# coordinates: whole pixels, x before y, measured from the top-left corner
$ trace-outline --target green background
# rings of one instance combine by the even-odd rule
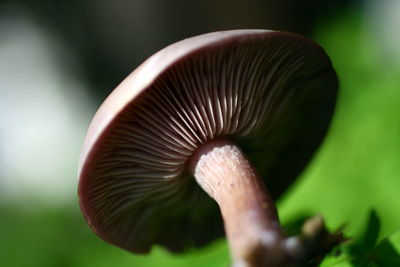
[[[390,63],[381,53],[381,40],[363,26],[365,14],[356,8],[350,8],[327,18],[321,18],[311,37],[322,45],[330,56],[340,79],[340,92],[335,115],[328,135],[323,145],[311,163],[297,182],[278,203],[279,212],[282,223],[286,225],[306,216],[321,214],[325,217],[328,227],[333,230],[345,225],[345,235],[354,238],[341,249],[342,253],[337,256],[330,256],[322,266],[398,266],[394,263],[380,263],[380,251],[388,252],[386,248],[374,250],[376,243],[400,229],[400,115],[400,64]],[[150,254],[142,256],[132,255],[105,243],[91,232],[81,216],[76,200],[70,203],[61,205],[53,205],[32,199],[27,199],[31,205],[14,204],[9,201],[0,201],[0,266],[94,266],[98,267],[123,266],[226,266],[230,263],[226,240],[220,240],[203,249],[180,255],[172,255],[156,246]],[[390,258],[396,260],[398,254],[394,253]],[[75,151],[78,158],[79,151]]]

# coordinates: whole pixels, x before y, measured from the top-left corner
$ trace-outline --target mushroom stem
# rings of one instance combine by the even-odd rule
[[[266,187],[249,162],[237,146],[225,140],[215,140],[206,143],[200,147],[193,160],[192,169],[197,182],[219,205],[224,221],[224,225],[230,248],[233,261],[235,266],[282,266],[283,262],[288,261],[284,246],[284,237],[279,222],[276,207]]]

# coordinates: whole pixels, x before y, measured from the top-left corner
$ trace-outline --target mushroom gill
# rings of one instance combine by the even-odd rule
[[[154,243],[162,243],[168,247],[174,249],[168,242],[165,231],[175,232],[177,226],[172,225],[175,219],[196,207],[195,201],[207,201],[205,193],[203,198],[193,198],[193,194],[203,194],[185,171],[187,161],[197,148],[208,140],[224,136],[236,139],[249,138],[260,133],[267,137],[273,126],[279,122],[281,115],[298,106],[295,102],[302,102],[302,96],[322,82],[321,77],[312,82],[308,81],[325,70],[329,65],[315,58],[321,58],[321,52],[303,41],[282,42],[279,38],[265,42],[268,36],[250,42],[246,39],[233,41],[228,45],[216,45],[211,48],[202,48],[180,59],[165,71],[145,90],[128,104],[113,123],[115,127],[107,131],[103,142],[98,148],[101,153],[96,153],[94,163],[88,171],[88,190],[85,194],[88,201],[86,205],[92,215],[89,219],[98,231],[107,232],[105,239],[123,248],[135,251],[146,251]],[[219,216],[217,212],[213,215],[207,214],[215,211],[199,211],[197,215],[190,215],[186,220],[198,220],[201,225],[201,216]],[[171,208],[178,201],[185,203],[181,209]],[[143,224],[155,224],[152,230],[143,229]],[[164,227],[164,234],[153,229]],[[161,219],[160,214],[167,214],[168,219]],[[178,250],[186,244],[177,244]]]

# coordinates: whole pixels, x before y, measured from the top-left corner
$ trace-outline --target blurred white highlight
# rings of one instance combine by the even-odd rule
[[[54,35],[34,23],[27,14],[18,14],[3,16],[0,20],[0,174],[0,202],[35,199],[52,204],[58,204],[75,200],[77,177],[76,171],[80,148],[84,134],[94,109],[89,103],[84,81],[77,75],[76,67],[66,47],[61,45]]]
[[[365,29],[371,36],[378,46],[381,52],[380,56],[381,56],[386,66],[390,68],[392,67],[396,68],[400,67],[400,0],[367,0],[366,10],[365,19],[366,17]]]

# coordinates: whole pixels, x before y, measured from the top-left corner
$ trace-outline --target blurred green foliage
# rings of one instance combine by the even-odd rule
[[[0,211],[1,216],[0,227],[0,266],[11,267],[40,267],[55,266],[59,267],[68,266],[80,267],[87,266],[105,267],[116,266],[188,266],[189,261],[191,266],[227,266],[228,262],[227,248],[222,240],[200,251],[190,252],[184,255],[172,255],[159,248],[155,248],[150,256],[137,256],[102,242],[88,227],[76,206],[56,209],[43,207],[29,208],[7,207],[1,206]]]
[[[343,249],[351,252],[345,265],[334,265],[332,259],[327,260],[322,266],[375,266],[372,262],[358,260],[373,249],[376,244],[364,240],[372,239],[378,241],[400,229],[400,204],[398,192],[400,185],[400,74],[400,70],[386,64],[380,53],[380,39],[374,38],[373,33],[362,27],[363,17],[354,11],[320,26],[314,38],[324,47],[331,58],[340,78],[340,94],[334,119],[328,136],[319,153],[304,174],[297,186],[292,189],[280,203],[280,214],[284,223],[292,220],[301,215],[320,213],[324,216],[329,226],[333,229],[345,224],[345,234],[353,239]],[[366,230],[371,222],[371,213],[379,220],[379,227],[370,231]],[[378,266],[399,266],[382,263]],[[354,243],[358,244],[355,251]]]
[[[398,201],[398,191],[400,187],[400,119],[400,70],[387,67],[379,54],[379,42],[361,27],[362,17],[356,12],[351,12],[322,23],[318,28],[314,37],[328,52],[339,75],[341,87],[337,109],[329,135],[317,156],[298,182],[278,204],[283,224],[288,224],[306,216],[319,213],[324,216],[329,227],[335,229],[346,223],[345,234],[354,239],[340,249],[342,253],[335,254],[326,259],[322,266],[400,266],[398,259],[400,242],[398,233],[384,240],[390,234],[400,230],[400,201]],[[202,250],[190,252],[184,255],[172,255],[159,248],[154,248],[151,255],[137,256],[128,253],[103,242],[90,231],[79,211],[77,202],[70,207],[54,208],[42,206],[26,208],[18,206],[0,206],[0,265],[8,267],[49,266],[94,266],[98,267],[119,266],[227,266],[230,261],[225,240],[219,241]]]

